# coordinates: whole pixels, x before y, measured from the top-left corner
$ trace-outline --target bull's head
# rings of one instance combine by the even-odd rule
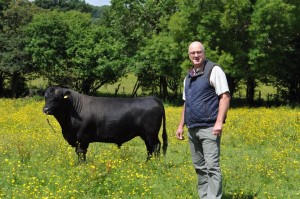
[[[53,115],[59,111],[62,107],[66,107],[67,105],[68,100],[70,93],[71,92],[63,88],[56,86],[51,86],[47,88],[45,92],[45,106],[43,107],[43,111],[44,113],[49,115]]]

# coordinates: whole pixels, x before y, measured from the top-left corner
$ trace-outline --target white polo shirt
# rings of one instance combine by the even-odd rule
[[[226,76],[224,72],[218,65],[214,66],[211,72],[210,79],[210,83],[215,89],[215,91],[218,96],[224,93],[229,92],[229,88]],[[184,101],[185,99],[185,83],[186,77],[184,80],[183,98]]]

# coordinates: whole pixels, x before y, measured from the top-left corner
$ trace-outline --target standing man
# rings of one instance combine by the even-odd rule
[[[219,199],[222,195],[222,178],[219,161],[220,159],[220,143],[221,135],[230,102],[230,95],[227,80],[224,72],[219,66],[211,61],[206,59],[204,46],[199,41],[195,41],[190,44],[188,51],[190,59],[193,65],[193,69],[190,70],[184,81],[184,85],[183,100],[185,101],[179,126],[176,133],[176,137],[180,140],[183,140],[184,125],[186,125],[188,129],[188,136],[190,149],[195,170],[198,177],[198,192],[201,199]]]

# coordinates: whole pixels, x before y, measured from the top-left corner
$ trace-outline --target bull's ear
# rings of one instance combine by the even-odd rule
[[[71,93],[70,91],[66,91],[64,94],[64,99],[68,99],[70,97]]]

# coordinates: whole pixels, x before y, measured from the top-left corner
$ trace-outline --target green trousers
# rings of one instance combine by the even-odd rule
[[[215,136],[212,132],[214,127],[204,128],[194,128],[188,130],[189,136],[189,144],[192,157],[193,164],[198,177],[198,191],[200,199],[217,199],[221,198],[222,194],[222,178],[220,166],[219,162],[220,158],[220,136]]]

